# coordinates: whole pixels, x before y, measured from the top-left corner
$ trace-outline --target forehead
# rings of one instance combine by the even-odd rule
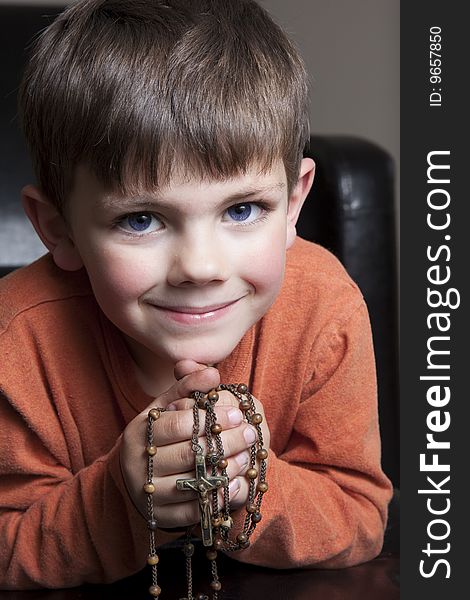
[[[72,203],[81,202],[85,199],[103,207],[126,207],[131,209],[133,205],[139,205],[144,201],[154,202],[171,205],[193,203],[201,204],[228,201],[241,201],[257,196],[282,196],[287,195],[287,179],[285,169],[282,161],[276,161],[269,170],[263,171],[254,166],[248,169],[245,173],[221,180],[192,178],[186,174],[173,174],[167,186],[158,189],[150,190],[136,187],[125,194],[105,188],[86,166],[80,166],[76,169],[71,197]]]

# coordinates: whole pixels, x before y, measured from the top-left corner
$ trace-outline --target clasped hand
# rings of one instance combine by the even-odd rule
[[[126,486],[131,499],[142,515],[146,515],[146,494],[142,491],[145,480],[147,460],[145,449],[147,418],[148,410],[154,406],[167,409],[154,424],[154,445],[158,447],[154,460],[154,482],[156,490],[153,496],[155,517],[160,528],[181,528],[197,523],[199,519],[199,504],[195,493],[176,489],[176,479],[188,479],[194,476],[195,455],[190,445],[194,422],[193,413],[194,400],[189,397],[195,389],[206,393],[220,384],[220,376],[217,369],[186,360],[175,364],[176,383],[129,423],[124,432],[120,452],[121,468]],[[257,439],[256,429],[244,421],[236,398],[228,391],[221,391],[215,409],[217,421],[222,427],[221,435],[225,457],[228,461],[227,471],[230,481],[230,503],[232,509],[241,508],[248,500],[249,481],[243,476],[249,465],[249,449]],[[264,448],[269,449],[269,432],[261,403],[254,399],[257,412],[263,415],[262,431]],[[204,433],[205,411],[200,410],[199,443],[206,449],[206,439]],[[223,505],[222,489],[218,504]]]

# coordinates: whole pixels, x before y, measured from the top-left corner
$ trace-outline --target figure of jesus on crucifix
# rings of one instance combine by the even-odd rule
[[[213,542],[211,517],[212,519],[212,510],[209,496],[209,492],[228,485],[228,476],[212,476],[207,474],[205,459],[203,453],[197,453],[195,457],[195,465],[196,475],[194,479],[180,479],[176,481],[176,486],[178,490],[194,490],[198,495],[200,514],[202,540],[204,546],[211,546]]]

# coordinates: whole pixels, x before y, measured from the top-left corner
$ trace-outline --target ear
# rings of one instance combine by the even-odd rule
[[[299,177],[298,181],[291,194],[288,201],[287,224],[286,249],[290,248],[294,242],[296,237],[296,225],[301,209],[310,190],[313,182],[315,170],[315,162],[310,158],[304,158],[301,162]]]
[[[32,185],[28,185],[21,190],[21,197],[24,210],[41,240],[51,253],[56,264],[59,268],[69,271],[78,270],[84,265],[70,235],[69,228],[63,218],[55,207],[41,192],[38,188]]]

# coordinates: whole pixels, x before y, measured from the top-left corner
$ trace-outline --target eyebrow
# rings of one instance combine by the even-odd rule
[[[164,197],[165,192],[161,193],[156,192],[152,197],[138,195],[134,197],[125,197],[107,196],[101,200],[103,208],[114,208],[118,207],[121,209],[139,208],[140,209],[154,209],[156,205],[163,208],[172,206],[171,200],[165,202]],[[255,187],[251,186],[241,190],[224,198],[220,201],[220,205],[231,203],[236,203],[254,197],[285,190],[287,185],[283,182],[279,182],[274,184],[260,187]]]

